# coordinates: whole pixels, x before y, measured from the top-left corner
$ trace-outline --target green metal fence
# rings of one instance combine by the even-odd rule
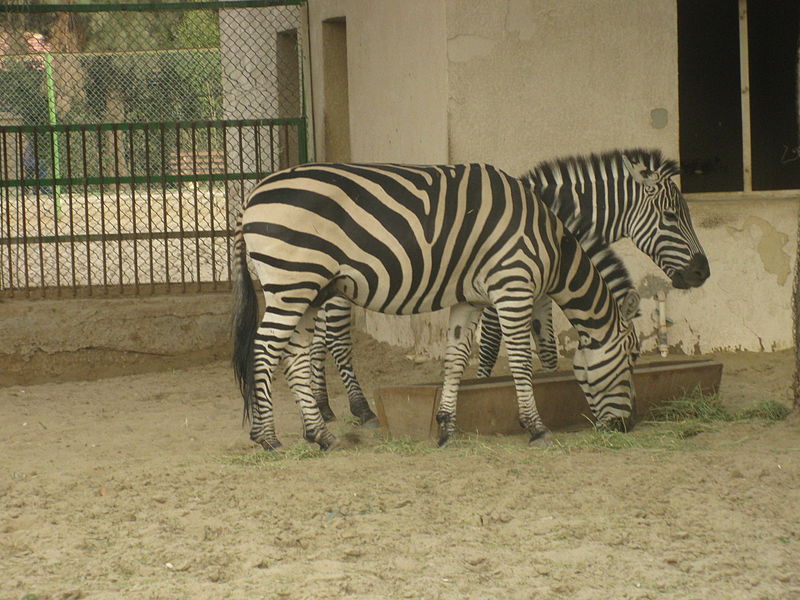
[[[302,73],[301,0],[140,4],[0,6],[0,294],[57,296],[84,293],[147,293],[228,287],[232,222],[251,184],[272,171],[305,161],[307,144]]]

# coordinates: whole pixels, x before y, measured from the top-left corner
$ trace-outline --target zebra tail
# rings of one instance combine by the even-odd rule
[[[242,228],[242,214],[240,213],[237,219],[234,235],[234,255],[232,268],[234,301],[232,318],[233,340],[233,348],[232,361],[234,374],[243,398],[243,423],[249,422],[255,397],[255,387],[253,357],[254,341],[258,325],[258,304],[253,281],[248,268]]]

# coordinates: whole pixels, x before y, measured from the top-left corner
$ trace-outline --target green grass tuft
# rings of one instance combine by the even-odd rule
[[[388,438],[380,440],[375,446],[375,451],[380,452],[406,456],[426,454],[436,449],[434,445],[429,441],[419,441],[404,437]]]
[[[761,420],[773,422],[784,420],[792,411],[789,407],[781,403],[774,401],[765,401],[749,409],[744,410],[736,415],[736,418],[740,420]]]
[[[698,446],[687,444],[687,440],[704,433],[717,431],[720,424],[756,421],[769,423],[785,419],[791,412],[790,408],[780,402],[768,401],[734,414],[724,407],[719,396],[703,394],[700,390],[695,390],[656,408],[629,433],[623,433],[593,428],[567,433],[554,433],[552,445],[544,447],[546,451],[568,452],[584,450],[626,450],[669,451],[690,450]],[[462,431],[443,448],[438,448],[433,440],[415,440],[403,437],[395,438],[367,436],[357,427],[340,432],[340,437],[350,446],[335,450],[333,455],[356,454],[366,452],[392,454],[400,456],[420,456],[439,453],[457,456],[503,457],[514,453],[525,465],[541,456],[527,445],[525,437],[482,436]],[[266,452],[260,449],[244,454],[224,456],[218,460],[228,465],[246,467],[266,467],[282,461],[295,461],[311,459],[323,459],[330,454],[322,451],[315,445],[300,441],[293,446],[276,452]]]
[[[682,442],[682,428],[661,423],[646,425],[639,424],[633,431],[626,433],[604,430],[593,428],[585,431],[557,434],[551,449],[569,452],[573,450],[617,450],[636,449],[659,450],[676,450],[683,447]]]
[[[699,389],[695,390],[653,409],[648,416],[648,420],[659,422],[684,423],[707,423],[758,420],[773,422],[783,420],[791,413],[791,409],[782,403],[774,401],[765,401],[751,408],[734,414],[724,407],[721,399],[718,394],[712,395],[703,394]]]
[[[710,395],[703,394],[699,388],[684,395],[652,409],[647,420],[666,422],[682,422],[694,420],[706,423],[731,421],[735,418],[723,405],[718,394]]]
[[[223,463],[236,466],[255,467],[260,467],[277,462],[288,460],[303,460],[324,457],[326,453],[314,445],[303,442],[301,442],[288,448],[277,451],[265,451],[261,449],[256,450],[247,454],[239,455],[230,455],[219,458]]]

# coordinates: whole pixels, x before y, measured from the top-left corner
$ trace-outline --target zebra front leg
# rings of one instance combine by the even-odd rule
[[[444,379],[440,402],[436,417],[439,427],[439,435],[438,446],[444,446],[456,430],[456,406],[458,390],[463,372],[468,362],[474,333],[482,308],[466,304],[457,304],[450,309]]]
[[[550,431],[542,421],[535,404],[532,382],[532,351],[531,342],[532,304],[531,299],[502,297],[495,302],[503,337],[508,351],[510,368],[513,377],[518,403],[520,425],[531,435],[530,442],[544,443],[550,436]]]
[[[326,345],[333,357],[341,378],[345,385],[347,390],[351,414],[357,417],[360,423],[369,427],[377,427],[378,423],[377,417],[371,409],[360,386],[354,371],[352,356],[353,345],[351,336],[352,320],[352,303],[345,298],[335,297],[325,304],[327,327]]]
[[[479,365],[477,373],[477,377],[489,377],[496,363],[498,357],[501,341],[501,330],[496,310],[492,306],[484,308],[481,318],[481,331],[479,347]]]
[[[315,320],[315,328],[310,353],[311,387],[312,392],[323,418],[327,422],[335,420],[336,416],[330,408],[327,387],[325,369],[326,345],[327,320],[328,316],[327,304],[324,309],[319,311]]]
[[[553,324],[552,301],[548,296],[543,296],[534,302],[532,322],[532,330],[537,354],[543,370],[548,371],[556,370],[558,366],[558,355],[557,346]]]

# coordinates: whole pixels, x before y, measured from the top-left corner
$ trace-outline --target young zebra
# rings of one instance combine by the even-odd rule
[[[677,289],[701,286],[710,274],[708,262],[692,225],[686,201],[672,178],[680,171],[676,162],[664,159],[658,150],[629,149],[585,156],[574,156],[540,163],[522,178],[534,193],[564,221],[582,225],[580,231],[573,231],[578,237],[597,236],[608,245],[627,236],[662,269]],[[312,350],[313,391],[326,421],[335,417],[329,406],[323,365],[326,349],[330,351],[347,387],[351,410],[364,424],[376,418],[369,408],[353,371],[350,335],[351,306],[344,298],[333,298],[324,306],[324,319],[320,316]],[[546,371],[557,368],[558,355],[553,327],[551,300],[545,296],[534,307],[533,334],[540,362]],[[488,306],[482,317],[478,376],[488,378],[497,359],[501,334],[495,310]]]
[[[333,295],[342,295],[358,306],[389,314],[416,314],[450,307],[444,386],[437,418],[443,445],[455,431],[456,395],[480,313],[485,306],[494,305],[508,350],[519,407],[520,422],[533,441],[547,434],[533,400],[530,335],[533,304],[541,295],[550,294],[579,332],[580,343],[573,366],[601,426],[628,429],[633,404],[632,365],[638,352],[637,336],[600,275],[574,238],[522,181],[487,165],[421,166],[310,163],[270,175],[250,193],[236,229],[235,252],[234,370],[244,398],[245,415],[252,418],[250,438],[267,449],[279,447],[272,412],[272,382],[277,364],[283,360],[288,382],[302,411],[305,438],[327,449],[337,443],[325,424],[310,389],[309,351],[318,306]],[[245,256],[250,256],[264,293],[265,311],[259,321],[256,299]]]

